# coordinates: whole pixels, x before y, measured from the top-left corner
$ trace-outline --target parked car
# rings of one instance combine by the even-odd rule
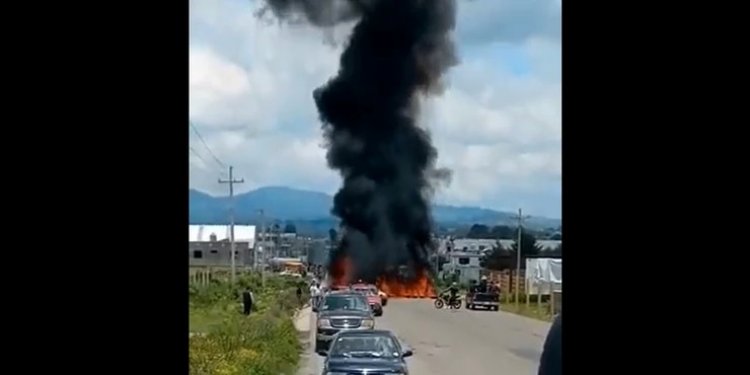
[[[374,329],[375,323],[373,313],[365,296],[360,293],[344,291],[333,291],[323,297],[313,311],[317,312],[315,352],[321,352],[327,350],[329,345],[335,334],[344,331],[357,330],[357,331]]]
[[[409,374],[408,366],[404,358],[414,355],[412,350],[402,347],[395,335],[391,332],[386,330],[372,330],[368,331],[344,331],[339,333],[334,337],[329,351],[320,354],[326,357],[323,367],[322,374]]]

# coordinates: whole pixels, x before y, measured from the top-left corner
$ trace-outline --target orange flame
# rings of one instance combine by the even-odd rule
[[[422,270],[417,278],[409,282],[391,277],[382,277],[378,279],[376,284],[379,289],[384,292],[390,297],[425,298],[433,298],[437,296],[434,288],[427,275],[427,273]]]
[[[403,280],[396,277],[391,277],[381,276],[376,282],[376,286],[390,297],[423,298],[435,298],[437,295],[425,269],[418,272],[418,277],[410,281]],[[345,256],[338,259],[332,264],[329,272],[330,282],[331,286],[339,286],[348,285],[353,282],[354,270],[352,262],[348,257]]]
[[[329,276],[331,280],[331,285],[336,286],[343,285],[347,285],[351,283],[354,271],[352,263],[348,257],[341,257],[332,264],[329,272]]]

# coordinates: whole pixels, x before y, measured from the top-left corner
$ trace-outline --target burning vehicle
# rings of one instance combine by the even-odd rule
[[[386,306],[388,301],[388,294],[378,289],[377,291],[378,295],[381,299],[381,302],[382,306]]]
[[[365,295],[372,310],[375,316],[383,316],[383,309],[382,300],[378,292],[378,288],[370,284],[359,283],[357,284],[353,284],[350,288],[354,291]]]

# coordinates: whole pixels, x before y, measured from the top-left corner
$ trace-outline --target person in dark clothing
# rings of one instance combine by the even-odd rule
[[[302,291],[301,286],[298,285],[296,291],[296,293],[298,300],[299,303],[302,303]]]
[[[450,306],[455,299],[459,291],[459,290],[458,286],[456,282],[453,282],[449,288],[441,293],[439,294],[443,297],[447,293],[449,298],[447,302],[449,306]]]
[[[559,313],[555,319],[550,329],[545,341],[538,371],[538,375],[562,375],[562,369],[562,313]]]
[[[480,293],[488,293],[488,283],[487,278],[486,276],[482,276],[477,291]]]
[[[251,311],[252,311],[253,299],[253,295],[249,288],[244,288],[246,289],[242,292],[243,306],[243,314],[246,315],[250,315]]]

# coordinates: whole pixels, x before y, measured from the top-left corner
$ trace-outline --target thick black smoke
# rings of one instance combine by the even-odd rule
[[[431,270],[427,258],[428,249],[432,246],[431,237],[432,222],[429,205],[433,183],[450,177],[449,171],[435,169],[437,153],[427,132],[417,125],[420,96],[440,92],[440,77],[446,70],[457,63],[452,36],[455,23],[455,0],[362,0],[358,1],[312,0],[267,0],[270,10],[281,19],[304,17],[309,23],[319,26],[329,26],[341,22],[358,19],[340,61],[338,75],[313,93],[328,144],[327,163],[342,174],[343,185],[334,198],[333,213],[342,220],[342,244],[332,257],[332,262],[347,255],[353,263],[356,277],[371,282],[380,276],[405,270]]]

